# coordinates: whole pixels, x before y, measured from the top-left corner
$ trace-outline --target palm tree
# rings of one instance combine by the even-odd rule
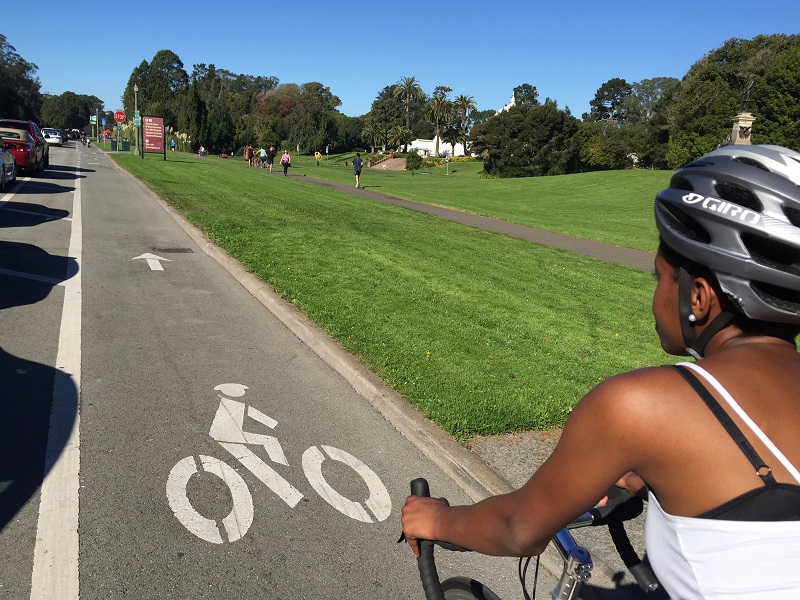
[[[467,96],[462,94],[455,98],[455,103],[456,109],[461,126],[461,132],[464,140],[467,138],[467,121],[469,114],[477,109],[477,106],[472,96]],[[464,148],[466,156],[466,141],[464,141]]]
[[[435,153],[437,157],[439,154],[439,141],[441,133],[441,126],[448,121],[452,114],[452,104],[447,98],[445,93],[440,91],[436,91],[431,98],[427,114],[430,121],[434,124],[436,138]]]
[[[461,130],[455,123],[445,128],[445,129],[442,133],[442,141],[451,144],[452,150],[451,156],[455,157],[455,146],[461,139]]]
[[[373,121],[367,121],[362,128],[360,135],[361,140],[367,143],[371,149],[371,153],[374,153],[375,147],[380,140],[380,131]]]
[[[424,93],[420,85],[414,77],[406,77],[398,81],[394,88],[394,95],[401,98],[404,104],[406,116],[406,128],[410,129],[410,105],[412,100],[422,97]],[[403,152],[407,152],[407,142],[405,147]]]
[[[402,99],[405,108],[406,116],[406,127],[410,129],[410,105],[412,100],[419,98],[424,94],[422,89],[415,77],[406,77],[398,81],[394,88],[394,96]]]
[[[407,145],[413,138],[413,132],[408,128],[401,125],[396,125],[389,130],[388,135],[388,143],[398,149],[402,145]]]

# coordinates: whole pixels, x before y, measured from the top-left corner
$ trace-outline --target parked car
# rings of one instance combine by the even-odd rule
[[[44,149],[47,147],[45,143],[38,143],[27,129],[18,129],[4,128],[0,127],[0,135],[4,140],[5,145],[15,157],[17,167],[28,170],[33,174],[44,169]]]
[[[36,145],[40,147],[44,157],[42,168],[49,167],[49,146],[46,142],[44,136],[36,123],[32,121],[27,120],[0,118],[0,129],[20,129],[27,130],[35,141]]]
[[[14,183],[16,180],[16,161],[15,157],[12,153],[6,146],[2,137],[0,137],[0,193],[5,192],[7,186]]]
[[[44,128],[41,130],[47,143],[47,144],[61,147],[63,144],[63,137],[61,132],[59,129],[49,128]]]

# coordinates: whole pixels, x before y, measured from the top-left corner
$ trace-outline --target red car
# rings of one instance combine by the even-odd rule
[[[34,121],[17,119],[0,118],[0,129],[22,129],[28,131],[35,141],[37,146],[40,147],[43,154],[43,160],[42,169],[49,167],[49,144],[46,143],[44,135],[38,126]]]
[[[25,169],[29,171],[33,174],[44,169],[44,144],[38,144],[28,130],[6,128],[0,127],[0,137],[2,137],[6,147],[16,159],[16,165],[18,169]]]

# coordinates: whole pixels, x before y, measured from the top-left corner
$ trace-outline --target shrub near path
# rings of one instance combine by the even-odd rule
[[[115,154],[114,158],[195,224],[207,236],[300,309],[435,422],[463,442],[473,436],[561,426],[576,401],[605,376],[640,366],[670,362],[658,345],[649,308],[653,282],[648,273],[495,234],[311,184],[301,176],[287,178],[220,159],[177,156],[167,161]],[[486,194],[494,180],[463,181],[470,195]],[[597,212],[595,230],[609,228],[608,218]],[[561,186],[584,185],[584,178],[564,178]],[[292,167],[294,174],[312,173],[316,165]],[[611,201],[598,196],[597,205]]]

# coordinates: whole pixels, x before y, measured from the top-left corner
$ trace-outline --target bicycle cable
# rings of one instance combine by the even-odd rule
[[[529,595],[526,588],[526,580],[528,567],[533,557],[520,558],[518,564],[518,573],[524,597],[524,600],[533,600],[536,595],[536,589],[538,581],[538,577],[540,562],[540,558],[537,554],[533,580],[532,595]]]

